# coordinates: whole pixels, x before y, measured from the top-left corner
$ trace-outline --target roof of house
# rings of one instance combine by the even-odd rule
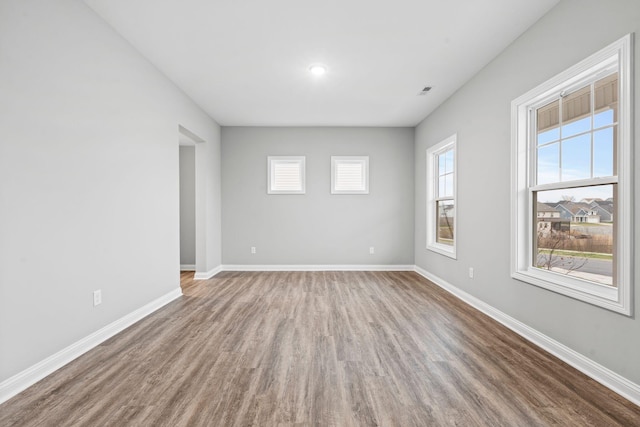
[[[581,202],[561,201],[556,204],[556,209],[559,207],[564,209],[570,212],[574,215],[578,214],[581,210],[586,211],[592,210],[594,208],[590,204]]]
[[[537,212],[558,212],[558,210],[553,207],[554,206],[547,203],[545,203],[537,202]]]
[[[611,197],[610,199],[593,201],[590,205],[594,208],[600,208],[610,214],[614,213],[613,212],[613,200]]]
[[[606,211],[611,214],[612,212],[613,214],[613,204],[611,203],[604,203],[600,204],[600,203],[596,206]]]

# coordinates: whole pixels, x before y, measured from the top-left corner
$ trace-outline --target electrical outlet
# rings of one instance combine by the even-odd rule
[[[251,254],[256,254],[256,247],[252,247],[250,248]]]
[[[369,252],[370,254],[374,254],[375,253],[375,249],[373,246],[369,248]]]
[[[474,268],[472,267],[470,267],[468,272],[469,278],[473,279],[474,277]]]
[[[102,303],[102,299],[101,290],[95,290],[93,293],[93,305],[96,306],[101,304]]]

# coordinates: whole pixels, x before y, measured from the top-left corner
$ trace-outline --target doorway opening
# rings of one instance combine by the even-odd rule
[[[179,214],[180,272],[195,272],[197,269],[197,238],[198,234],[196,216],[198,201],[197,183],[196,176],[197,161],[200,144],[205,141],[181,125],[179,128],[179,202],[180,210]]]

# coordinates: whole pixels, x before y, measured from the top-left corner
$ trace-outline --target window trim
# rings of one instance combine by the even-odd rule
[[[632,87],[632,38],[629,34],[512,101],[511,109],[512,123],[512,158],[511,267],[511,277],[603,308],[627,315],[632,315],[633,277],[633,223],[632,208],[633,200]],[[545,190],[545,185],[535,185],[535,173],[533,169],[531,136],[534,131],[531,127],[531,114],[551,96],[563,90],[569,90],[587,82],[599,78],[601,74],[616,63],[619,76],[619,110],[618,125],[617,178],[593,179],[583,180],[584,184],[617,182],[616,241],[615,249],[616,261],[617,287],[603,285],[577,278],[546,271],[531,266],[533,243],[534,220],[533,215],[533,191]],[[568,187],[580,184],[580,180],[565,184]]]
[[[305,165],[306,156],[267,156],[267,194],[281,195],[286,194],[291,195],[302,194],[306,194],[306,182],[305,178],[306,174]],[[274,168],[277,163],[290,163],[292,162],[296,162],[300,164],[300,174],[301,190],[278,190],[272,188],[273,177],[275,169]]]
[[[331,194],[359,194],[357,195],[369,194],[369,156],[331,156]],[[363,167],[362,175],[364,186],[363,190],[336,190],[336,180],[337,164],[341,162],[355,162],[362,163]]]
[[[453,259],[457,259],[457,222],[459,210],[457,200],[458,165],[457,140],[457,134],[452,135],[426,150],[427,195],[426,200],[426,228],[427,232],[426,245],[426,249],[430,250]],[[455,212],[453,220],[454,228],[453,245],[449,246],[437,242],[437,221],[436,214],[437,202],[444,199],[444,198],[436,198],[438,181],[436,176],[439,169],[436,163],[438,156],[452,148],[454,152],[453,177],[453,196],[445,198],[447,200],[453,200]]]

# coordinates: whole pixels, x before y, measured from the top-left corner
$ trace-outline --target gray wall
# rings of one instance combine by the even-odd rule
[[[413,264],[413,146],[414,130],[410,128],[262,128],[222,127],[223,245],[223,264],[378,264]],[[332,155],[370,155],[370,195],[330,195],[330,159]],[[267,195],[267,159],[268,155],[306,155],[306,195]],[[258,248],[255,256],[250,253],[250,246]],[[374,246],[376,253],[369,255],[369,246]]]
[[[0,3],[0,223],[0,381],[8,378],[118,319],[179,287],[179,192],[178,129],[179,123],[205,140],[201,145],[204,168],[199,172],[205,194],[202,210],[204,256],[202,268],[212,268],[220,264],[220,157],[219,126],[79,0],[5,0]],[[103,305],[92,307],[92,291],[102,289]]]
[[[196,195],[195,146],[179,146],[179,153],[180,193],[180,265],[196,265]]]
[[[510,256],[510,103],[515,98],[630,32],[640,33],[640,3],[636,0],[599,1],[593,0],[568,0],[560,3],[417,127],[415,153],[416,183],[415,252],[417,265],[437,275],[458,287],[638,384],[640,379],[640,321],[593,306],[510,278],[509,260]],[[453,260],[425,249],[425,150],[454,132],[458,132],[458,216],[458,260]],[[640,174],[636,173],[635,190],[635,222],[640,225]],[[639,51],[640,43],[636,43],[635,56],[636,99],[640,99]],[[636,280],[640,271],[640,251],[636,250],[635,260]],[[475,267],[475,280],[467,277],[467,267]],[[640,292],[635,291],[636,312],[640,304]],[[635,109],[635,124],[637,130],[640,109]],[[640,241],[636,232],[635,245],[638,249]],[[640,150],[636,150],[636,166],[639,159]]]

